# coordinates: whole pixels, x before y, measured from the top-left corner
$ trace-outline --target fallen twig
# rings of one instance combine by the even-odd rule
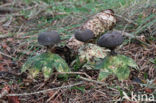
[[[24,15],[17,12],[15,13],[11,13],[11,16],[14,17],[24,16]],[[5,15],[0,15],[0,17],[3,17],[7,15]]]
[[[13,13],[11,12],[16,12],[20,10],[16,8],[4,7],[0,7],[0,12],[5,12],[3,13],[7,12],[11,13],[9,12]]]
[[[2,90],[2,92],[0,94],[0,98],[1,98],[8,94],[10,89],[8,86],[5,86]]]
[[[128,22],[128,23],[133,24],[136,26],[138,26],[138,24],[131,20],[123,17],[123,16],[116,14],[114,15],[116,16],[123,19]]]
[[[0,39],[2,39],[7,38],[12,36],[10,35],[0,35]]]
[[[9,55],[4,53],[0,51],[0,55],[1,54],[4,56],[8,57],[12,59],[15,59]]]
[[[38,94],[42,93],[46,93],[52,91],[52,90],[65,89],[71,88],[71,87],[83,84],[83,82],[78,82],[80,83],[77,83],[65,86],[58,87],[50,89],[43,90],[35,92],[29,93],[13,94],[9,94],[5,96],[25,96]]]
[[[103,82],[101,82],[94,80],[82,77],[83,76],[79,76],[78,78],[85,81],[90,82],[97,83],[95,84],[100,84],[105,86],[108,85]]]
[[[45,102],[48,103],[56,96],[56,93],[57,95],[60,90],[57,91]]]
[[[131,38],[136,38],[138,37],[133,35],[133,34],[122,31],[118,30],[113,30],[119,32],[120,33],[124,36]]]
[[[0,5],[0,8],[10,6],[14,3],[6,3],[2,5]]]
[[[85,75],[87,78],[92,79],[91,77],[84,72],[58,72],[54,75],[63,74],[72,74],[76,75],[74,74],[79,75]],[[44,86],[49,80],[50,78],[44,82],[37,90],[38,90]]]
[[[58,74],[73,74],[84,75],[88,78],[91,79],[91,77],[84,72],[58,72]]]
[[[124,36],[134,39],[138,40],[138,41],[147,46],[148,46],[150,45],[146,43],[141,40],[140,41],[141,36],[136,36],[130,33],[125,32],[117,30],[113,30],[119,32],[120,33]]]
[[[110,89],[112,90],[119,91],[117,89],[113,88],[112,88],[108,86],[107,85],[106,83],[94,80],[82,77],[83,76],[79,76],[78,78],[85,81],[90,82],[97,84],[99,84],[105,86]]]

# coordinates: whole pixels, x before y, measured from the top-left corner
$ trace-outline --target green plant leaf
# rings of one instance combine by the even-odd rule
[[[106,69],[104,70],[100,70],[99,77],[98,75],[98,80],[102,81],[103,80],[107,78],[108,76],[112,74],[112,72],[110,72]]]
[[[101,59],[107,56],[107,54],[110,50],[100,47],[94,44],[89,43],[87,44],[86,44],[80,47],[78,51],[78,58],[76,62],[75,60],[75,63],[79,62],[82,68],[83,67],[87,69],[92,69],[96,63],[97,62]]]
[[[59,72],[68,72],[70,71],[68,66],[67,64],[59,55],[51,53],[44,53],[39,55],[38,55],[28,59],[23,66],[21,70],[21,72],[26,72],[24,71],[28,70],[31,77],[34,78],[38,75],[36,74],[39,74],[40,71],[44,73],[43,74],[46,81],[52,74],[54,69],[55,69]]]
[[[50,77],[53,72],[52,67],[50,68],[46,66],[45,65],[42,69],[43,74],[46,81],[49,77],[50,79]]]
[[[119,80],[123,80],[128,78],[130,73],[130,69],[126,66],[121,67],[123,66],[119,67],[115,73],[114,73],[118,78]]]
[[[138,68],[137,63],[136,65],[135,61],[132,61],[134,60],[126,56],[122,55],[117,55],[115,56],[108,56],[104,58],[102,62],[101,62],[96,65],[95,64],[95,69],[100,70],[99,77],[98,75],[98,80],[100,80],[100,81],[105,79],[106,78],[110,75],[114,75],[118,77],[119,80],[123,80],[128,78],[130,73],[130,71],[129,67],[136,68]]]

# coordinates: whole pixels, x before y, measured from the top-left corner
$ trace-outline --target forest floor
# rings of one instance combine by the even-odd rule
[[[128,103],[146,103],[154,98],[156,102],[156,1],[154,0],[83,0],[12,0],[1,0],[0,3],[0,92],[0,103],[62,103],[60,102],[69,103],[67,102],[76,103],[74,102],[81,103],[91,102],[104,103],[111,103],[115,102]],[[37,43],[37,37],[40,32],[54,30],[58,31],[61,35],[62,44],[60,45],[64,46],[66,41],[73,35],[73,31],[80,27],[88,18],[105,9],[112,9],[115,11],[115,15],[117,19],[117,25],[112,29],[120,30],[132,35],[132,39],[127,37],[122,46],[117,49],[118,52],[134,59],[140,69],[139,71],[132,71],[128,80],[120,81],[116,78],[109,78],[104,81],[105,85],[101,84],[95,83],[95,81],[86,81],[72,77],[68,78],[68,80],[63,80],[57,79],[55,75],[52,76],[49,81],[45,83],[42,74],[38,76],[37,80],[32,81],[28,80],[25,75],[21,74],[20,70],[25,61],[30,57],[41,53],[45,51],[45,49]],[[87,74],[92,78],[98,74],[93,71],[88,71]],[[130,101],[128,98],[124,99],[126,95],[130,97]],[[132,98],[132,95],[136,95],[135,99]],[[45,91],[49,89],[53,90]],[[147,97],[145,96],[147,93]]]

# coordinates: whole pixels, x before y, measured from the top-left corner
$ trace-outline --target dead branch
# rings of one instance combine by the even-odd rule
[[[79,82],[77,83],[65,86],[58,87],[50,89],[43,90],[35,92],[29,93],[13,94],[9,94],[5,96],[23,96],[34,95],[42,93],[46,93],[54,90],[63,89],[67,89],[72,87],[75,86],[83,84],[83,82]]]
[[[122,31],[117,30],[113,30],[116,31],[122,34],[122,35],[132,39],[135,39],[141,43],[147,46],[149,46],[149,44],[147,44],[147,43],[142,41],[141,38],[141,36],[137,36],[133,34]]]
[[[11,56],[0,51],[1,56],[2,55],[10,58],[13,59],[13,57],[11,57]]]
[[[0,8],[10,6],[14,3],[6,3],[2,5],[0,5]]]
[[[133,34],[122,31],[118,30],[113,30],[116,31],[120,33],[124,36],[131,38],[135,38],[136,37],[137,39],[137,36],[134,36]]]
[[[16,8],[4,7],[0,7],[0,14],[2,12],[3,13],[7,13],[5,12],[11,13],[19,11],[20,10]]]
[[[4,39],[12,36],[9,35],[0,35],[0,39]]]
[[[58,74],[73,74],[84,75],[88,78],[91,79],[91,77],[84,72],[61,72],[59,73],[58,71]]]
[[[57,95],[60,90],[57,91],[45,102],[48,103],[56,96],[56,93]]]
[[[79,76],[78,78],[85,81],[90,82],[92,82],[96,84],[100,84],[105,86],[108,85],[103,82],[101,82],[94,80],[82,77],[83,76]]]
[[[109,85],[108,87],[106,83],[94,80],[82,77],[83,76],[79,76],[78,78],[85,81],[90,82],[97,84],[104,85],[102,86],[107,86],[107,88],[112,89],[110,90],[119,91],[117,89],[109,87]]]

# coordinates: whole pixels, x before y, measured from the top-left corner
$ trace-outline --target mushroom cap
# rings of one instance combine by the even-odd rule
[[[50,31],[52,32],[44,32],[40,33],[38,37],[38,41],[40,45],[48,46],[52,46],[58,43],[59,41],[60,43],[60,38],[59,34],[55,31]]]
[[[99,46],[108,48],[112,50],[113,49],[114,49],[121,44],[122,44],[122,43],[124,39],[122,35],[121,34],[121,33],[114,31],[112,32],[110,32],[105,34],[100,37],[97,43]]]
[[[80,30],[75,32],[75,38],[80,41],[85,42],[86,42],[91,39],[94,38],[94,34],[93,31],[92,31],[88,29],[83,29],[85,30]]]

